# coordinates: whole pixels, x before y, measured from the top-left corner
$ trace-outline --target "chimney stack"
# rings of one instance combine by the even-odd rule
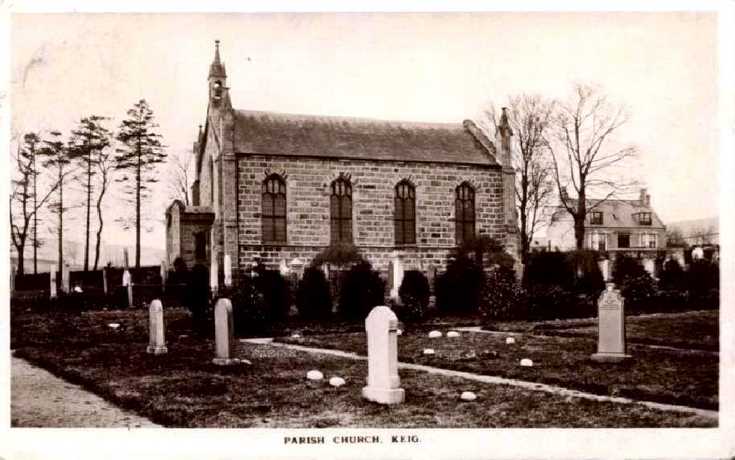
[[[650,196],[647,192],[647,188],[641,188],[640,191],[639,201],[641,206],[650,206]]]
[[[566,202],[569,198],[568,192],[566,186],[562,186],[560,192],[561,196],[563,201]]]

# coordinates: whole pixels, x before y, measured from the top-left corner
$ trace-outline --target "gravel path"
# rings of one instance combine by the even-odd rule
[[[147,419],[123,410],[76,385],[71,384],[21,359],[13,357],[11,366],[11,427],[64,427],[68,428],[87,427],[124,427],[129,428],[158,426]]]

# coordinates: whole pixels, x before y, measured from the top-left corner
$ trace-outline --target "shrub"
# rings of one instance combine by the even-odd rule
[[[579,296],[568,290],[556,285],[545,284],[533,286],[528,290],[528,318],[534,320],[566,319],[570,318],[594,316],[594,310],[590,308],[586,308],[589,301],[588,296],[583,295]]]
[[[698,259],[691,262],[687,275],[688,282],[687,283],[689,292],[694,296],[699,296],[708,291],[715,289],[719,290],[719,265],[704,259]]]
[[[274,321],[274,317],[268,307],[263,293],[257,289],[255,281],[249,278],[243,278],[229,295],[231,299],[233,307],[233,318],[235,334],[240,336],[247,335],[270,335],[273,329]]]
[[[516,280],[514,271],[502,266],[491,271],[487,276],[484,283],[482,294],[482,302],[480,308],[481,314],[484,322],[489,323],[496,320],[523,319],[527,318],[527,296],[525,291]]]
[[[367,261],[361,261],[351,267],[346,273],[341,286],[339,301],[339,310],[342,315],[349,319],[357,319],[361,320],[365,318],[373,307],[384,303],[385,297],[385,283],[377,271],[373,270],[371,264]]]
[[[569,266],[568,271],[571,271],[573,275],[573,288],[574,292],[597,295],[604,289],[605,285],[598,263],[600,257],[598,251],[586,250],[577,250],[568,252],[567,259]]]
[[[438,309],[445,312],[464,313],[477,311],[481,300],[485,275],[481,267],[474,261],[466,257],[458,257],[448,263],[447,270],[435,279],[435,295]]]
[[[430,288],[428,280],[422,272],[415,270],[409,270],[404,273],[404,277],[398,292],[401,302],[395,309],[400,320],[404,322],[410,322],[417,321],[423,318],[429,303],[430,292]]]
[[[670,290],[686,290],[686,285],[685,274],[679,262],[675,259],[669,259],[663,264],[659,279],[659,285],[661,289]]]
[[[191,273],[187,273],[180,268],[177,272],[178,281],[184,280],[187,284],[187,288],[181,290],[185,296],[181,300],[182,304],[186,306],[192,313],[192,327],[195,332],[200,333],[211,331],[210,324],[212,316],[212,310],[210,304],[209,268],[201,264],[197,264],[192,269]]]
[[[645,310],[650,304],[657,294],[655,282],[650,275],[646,271],[636,276],[632,276],[624,278],[620,286],[621,293],[625,301],[625,306],[635,310]]]
[[[571,288],[574,277],[574,273],[568,261],[567,254],[563,252],[556,252],[541,252],[529,254],[529,259],[524,271],[524,282],[526,286],[547,285],[554,285],[569,289]]]
[[[312,261],[312,266],[319,266],[326,263],[338,266],[345,266],[354,263],[358,263],[364,260],[363,259],[356,247],[352,244],[338,243],[334,243],[317,254]]]
[[[321,319],[329,317],[332,312],[332,301],[329,283],[321,269],[314,267],[307,267],[304,272],[303,277],[298,286],[296,297],[296,303],[300,317],[311,319]]]
[[[627,278],[635,278],[640,276],[649,275],[647,273],[638,259],[622,254],[616,256],[613,266],[612,275],[614,283],[621,286]]]

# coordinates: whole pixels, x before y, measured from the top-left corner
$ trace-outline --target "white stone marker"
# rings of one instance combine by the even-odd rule
[[[228,254],[224,254],[224,283],[226,287],[232,287],[232,271],[231,256]]]
[[[212,253],[212,258],[210,266],[210,288],[214,294],[218,289],[218,267],[215,255]]]
[[[323,373],[317,370],[311,370],[309,371],[308,371],[306,376],[308,380],[317,381],[319,381],[323,379]]]
[[[123,274],[122,279],[122,285],[126,287],[127,294],[128,300],[128,305],[130,308],[133,304],[133,296],[131,276],[130,272],[126,269]]]
[[[160,272],[161,282],[162,292],[165,292],[165,288],[168,274],[168,268],[167,264],[165,260],[162,260],[160,266]]]
[[[102,270],[103,280],[103,290],[104,294],[107,294],[108,292],[108,282],[107,277],[108,275],[106,266],[105,268],[104,266]]]
[[[62,279],[61,284],[62,289],[65,293],[69,293],[70,291],[70,280],[69,265],[65,262],[63,263],[62,264],[62,270],[61,275]]]
[[[511,337],[507,337],[505,341],[506,344],[514,344],[515,342],[515,338]]]
[[[367,386],[363,387],[362,392],[363,397],[371,401],[383,404],[395,404],[402,403],[405,398],[405,391],[400,386],[400,380],[397,370],[397,327],[398,321],[396,316],[391,309],[386,306],[378,306],[372,309],[365,321],[368,347],[368,371]]]
[[[161,301],[156,299],[150,303],[149,310],[149,344],[146,351],[150,354],[164,354],[168,352],[165,342],[165,328],[163,311],[163,307]]]
[[[619,362],[631,357],[626,354],[625,339],[625,333],[624,300],[619,291],[615,288],[613,283],[607,283],[607,287],[598,300],[598,347],[597,352],[591,356],[592,360],[600,362]]]
[[[400,258],[397,254],[394,254],[390,266],[392,267],[391,274],[391,284],[392,288],[390,293],[390,297],[396,301],[399,297],[399,289],[402,283],[404,275],[404,269],[403,264]]]
[[[448,333],[447,331],[446,337],[451,338],[453,338],[460,337],[460,333],[456,331],[449,331]]]
[[[645,271],[649,273],[652,277],[655,277],[655,261],[652,259],[643,259],[643,266]]]
[[[610,278],[610,262],[608,259],[604,259],[597,262],[603,279],[604,281],[608,281]]]
[[[431,338],[438,338],[442,337],[442,333],[441,332],[436,330],[433,330],[429,332],[428,337]]]
[[[465,401],[473,401],[477,399],[476,393],[468,391],[463,391],[460,397],[460,398]]]
[[[224,298],[220,298],[216,303],[214,312],[215,320],[215,347],[216,355],[212,363],[219,365],[228,365],[236,362],[232,357],[232,347],[234,336],[233,314],[231,300]]]
[[[330,378],[329,383],[331,386],[338,387],[342,386],[346,383],[344,379],[340,377],[335,376],[335,377]]]
[[[520,366],[525,367],[533,367],[533,362],[531,359],[525,358],[520,360]]]
[[[52,269],[50,272],[50,298],[56,298],[57,296],[57,278],[56,271]]]

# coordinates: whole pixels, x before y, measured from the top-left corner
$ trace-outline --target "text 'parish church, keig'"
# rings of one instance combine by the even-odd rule
[[[483,235],[498,239],[517,260],[518,237],[510,153],[511,129],[503,115],[494,143],[470,120],[457,124],[411,122],[277,113],[233,109],[227,79],[217,40],[208,78],[209,96],[205,122],[194,145],[196,176],[192,188],[192,206],[176,201],[167,209],[167,263],[180,256],[190,268],[198,262],[217,270],[217,279],[222,280],[225,262],[230,263],[234,278],[258,258],[269,270],[308,263],[323,249],[335,243],[353,244],[379,271],[387,272],[390,261],[399,258],[406,269],[443,270],[453,249],[465,240]]]

